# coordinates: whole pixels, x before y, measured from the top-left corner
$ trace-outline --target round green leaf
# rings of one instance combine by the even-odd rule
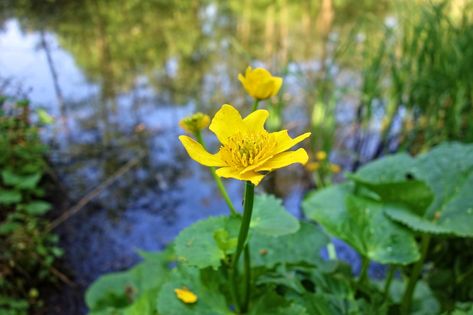
[[[282,201],[270,195],[255,195],[253,213],[250,225],[251,229],[259,233],[271,236],[279,236],[294,233],[299,229],[299,221],[287,211],[282,204]]]
[[[343,240],[352,246],[362,255],[380,263],[391,264],[409,264],[419,259],[420,257],[414,236],[410,231],[386,217],[383,212],[387,209],[401,207],[403,206],[381,202],[363,197],[358,197],[352,194],[352,188],[348,185],[339,185],[311,193],[303,203],[303,209],[306,216],[318,222],[331,234]]]

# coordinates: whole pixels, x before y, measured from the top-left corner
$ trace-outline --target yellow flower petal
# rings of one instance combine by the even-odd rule
[[[183,145],[190,157],[199,163],[208,166],[224,166],[225,164],[220,158],[219,154],[212,154],[206,151],[201,144],[189,137],[184,135],[180,135],[179,139]]]
[[[225,144],[227,139],[231,136],[236,132],[240,130],[246,130],[246,126],[243,122],[243,120],[240,114],[233,106],[226,104],[225,103],[215,115],[209,127],[209,128],[217,137],[219,141],[223,144]]]
[[[256,110],[243,119],[243,121],[246,126],[248,130],[255,131],[259,131],[264,130],[264,125],[270,113],[266,110]]]
[[[183,288],[181,289],[176,289],[174,290],[176,295],[178,299],[187,304],[191,304],[196,303],[198,299],[197,295],[192,292],[188,289],[187,288]]]
[[[277,144],[277,146],[275,150],[274,154],[280,153],[289,149],[298,143],[304,140],[310,136],[311,134],[310,132],[302,134],[295,138],[294,139],[289,136],[287,130],[284,130],[277,132],[271,134],[275,137]]]
[[[228,178],[232,178],[245,181],[251,181],[254,185],[258,185],[262,179],[263,179],[264,175],[256,173],[257,172],[251,171],[247,172],[243,174],[240,174],[239,170],[235,169],[231,167],[223,167],[216,170],[216,174],[221,177]]]
[[[273,92],[271,96],[271,97],[277,95],[282,85],[283,81],[283,79],[279,77],[273,77],[273,84],[274,84],[273,88]]]
[[[284,152],[277,155],[256,169],[257,172],[262,171],[269,171],[287,166],[296,163],[304,164],[308,161],[308,157],[307,153],[304,149],[300,148],[299,150],[293,151]]]

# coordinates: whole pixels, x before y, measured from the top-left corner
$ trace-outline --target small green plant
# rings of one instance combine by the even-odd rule
[[[42,304],[39,289],[40,285],[52,279],[51,269],[57,257],[62,256],[62,250],[57,246],[58,240],[54,234],[44,232],[48,221],[42,216],[51,209],[51,204],[43,199],[46,193],[42,186],[46,169],[44,157],[46,148],[40,140],[37,127],[30,122],[30,109],[28,100],[18,101],[12,101],[3,96],[1,103],[0,122],[0,294],[0,314],[26,314],[29,308],[40,308]]]

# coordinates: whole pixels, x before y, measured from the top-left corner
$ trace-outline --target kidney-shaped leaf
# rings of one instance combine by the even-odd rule
[[[410,171],[415,177],[426,182],[434,193],[435,198],[426,212],[422,215],[408,209],[389,209],[385,212],[393,219],[403,223],[415,230],[430,233],[446,233],[466,237],[473,237],[473,145],[467,145],[456,143],[448,143],[436,147],[432,151],[417,158]]]
[[[394,222],[384,215],[385,209],[402,207],[394,204],[385,203],[352,194],[352,187],[348,185],[338,185],[319,191],[314,192],[307,197],[303,204],[303,209],[306,216],[318,222],[331,234],[343,240],[352,246],[361,254],[377,262],[389,264],[408,264],[418,260],[420,256],[418,250],[414,236],[409,230]]]

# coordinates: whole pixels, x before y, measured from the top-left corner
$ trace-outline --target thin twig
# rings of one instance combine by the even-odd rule
[[[64,212],[60,217],[56,219],[47,227],[46,232],[48,232],[55,228],[76,214],[86,205],[102,192],[102,191],[115,182],[118,178],[122,176],[139,163],[144,154],[141,155],[129,161],[119,169],[110,177],[80,199],[78,203],[71,208]]]

